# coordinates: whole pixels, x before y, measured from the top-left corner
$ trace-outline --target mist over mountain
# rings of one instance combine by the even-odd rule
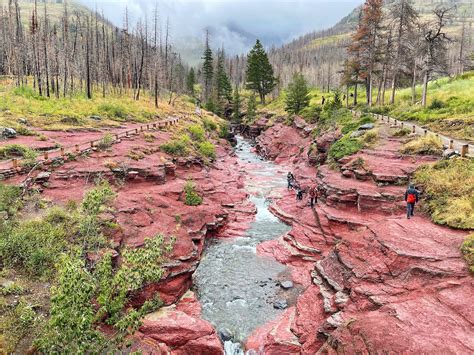
[[[169,17],[171,39],[183,56],[185,60],[193,64],[199,59],[200,54],[195,51],[201,47],[204,36],[204,29],[209,28],[212,36],[211,41],[214,48],[220,47],[225,43],[227,54],[238,54],[248,51],[256,38],[260,38],[267,47],[278,46],[306,33],[332,26],[356,6],[361,4],[363,0],[262,0],[258,1],[240,0],[163,0],[157,2],[158,10],[163,28]],[[116,25],[122,26],[124,22],[124,14],[127,9],[131,23],[146,17],[151,21],[155,6],[155,1],[139,0],[107,0],[103,1],[89,0],[79,0],[83,4],[102,13]]]

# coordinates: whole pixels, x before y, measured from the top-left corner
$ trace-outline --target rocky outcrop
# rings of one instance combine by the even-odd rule
[[[301,186],[317,183],[320,196],[317,207],[312,211],[307,205],[307,201],[295,202],[294,192],[288,192],[271,207],[272,212],[292,226],[292,230],[282,238],[259,245],[257,250],[260,254],[274,257],[292,268],[295,281],[306,287],[295,305],[285,311],[280,318],[256,330],[246,344],[247,348],[268,353],[361,353],[382,352],[405,353],[469,353],[474,351],[473,310],[469,299],[474,290],[473,281],[459,252],[459,247],[466,233],[435,225],[421,213],[408,221],[405,216],[403,196],[406,184],[418,165],[435,160],[431,157],[403,156],[397,152],[402,142],[381,133],[380,143],[374,148],[364,150],[341,161],[340,170],[323,165],[316,169],[317,156],[306,158],[303,152],[312,144],[304,135],[301,127],[272,127],[257,139],[260,151],[294,172]]]

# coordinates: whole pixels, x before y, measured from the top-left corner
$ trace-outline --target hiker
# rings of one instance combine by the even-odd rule
[[[295,179],[294,175],[290,172],[288,172],[287,177],[288,186],[288,190],[290,190],[294,185]]]
[[[302,188],[298,186],[296,189],[297,193],[296,191],[296,199],[299,201],[303,200],[303,190]]]
[[[410,184],[409,187],[405,193],[405,200],[407,203],[407,218],[409,219],[414,216],[414,212],[415,204],[418,202],[419,198],[419,193],[416,189],[414,185]]]
[[[310,203],[311,208],[315,207],[314,206],[317,202],[318,192],[318,188],[316,184],[314,186],[310,187],[309,191]]]

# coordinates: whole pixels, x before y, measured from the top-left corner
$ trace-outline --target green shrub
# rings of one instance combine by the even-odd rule
[[[392,136],[397,137],[403,137],[408,135],[411,134],[412,131],[410,129],[406,128],[400,128],[392,133]]]
[[[205,131],[203,127],[197,124],[196,124],[188,126],[188,130],[189,132],[193,141],[201,142],[205,140]]]
[[[219,125],[219,137],[223,139],[228,139],[230,134],[229,124],[227,122]]]
[[[189,154],[190,150],[191,141],[190,137],[186,134],[184,134],[177,138],[171,140],[166,143],[162,144],[160,147],[164,152],[171,155],[180,156],[185,156]]]
[[[358,139],[350,137],[350,134],[347,134],[340,139],[332,145],[328,153],[329,157],[336,161],[346,156],[354,154],[363,148],[363,144]]]
[[[440,224],[462,229],[474,229],[474,160],[458,158],[459,159],[443,160],[434,164],[424,165],[417,170],[414,177],[416,183],[423,187],[424,193],[424,209],[431,215],[434,222]]]
[[[11,144],[0,147],[0,157],[5,159],[18,158],[22,158],[29,161],[34,161],[38,155],[36,151],[24,145],[18,144]]]
[[[67,239],[69,231],[63,223],[52,223],[39,219],[34,220],[23,221],[16,227],[0,236],[0,258],[7,267],[20,267],[30,274],[36,276],[50,276],[54,274],[54,265],[59,254],[67,249],[68,244]]]
[[[0,343],[2,351],[9,354],[14,352],[16,347],[20,340],[30,333],[34,332],[34,327],[38,320],[38,316],[34,310],[32,305],[27,302],[25,298],[21,297],[15,307],[7,308],[0,318]]]
[[[434,99],[431,104],[430,104],[428,108],[431,110],[438,110],[446,107],[446,104],[442,101],[438,99]]]
[[[10,215],[14,214],[21,205],[21,199],[20,201],[21,192],[21,188],[17,186],[0,184],[0,211],[5,211]]]
[[[206,158],[215,159],[216,155],[216,152],[215,147],[211,142],[207,141],[199,143],[198,150],[199,148],[199,153]]]
[[[204,117],[202,121],[203,121],[203,123],[205,130],[209,131],[213,131],[217,130],[217,124],[215,122],[208,118]]]
[[[127,118],[127,111],[123,106],[115,104],[109,103],[104,103],[100,105],[99,104],[98,108],[101,112],[109,117],[109,118],[123,120]]]
[[[110,133],[106,133],[99,141],[97,144],[97,147],[101,150],[106,150],[110,148],[114,142],[115,141],[114,136]]]
[[[474,273],[474,234],[470,234],[472,235],[467,236],[461,246],[461,251],[468,265],[469,269],[471,273]]]
[[[322,107],[318,105],[312,105],[308,107],[307,107],[302,110],[301,115],[305,120],[307,122],[311,124],[313,124],[319,121],[322,111]]]
[[[196,191],[194,183],[190,180],[188,180],[185,185],[184,187],[185,199],[185,204],[189,206],[196,206],[201,205],[203,200],[202,198]]]
[[[35,99],[44,100],[44,98],[39,95],[32,87],[24,86],[19,86],[21,87],[16,87],[13,91],[14,95],[23,97],[29,99]]]
[[[373,129],[368,131],[361,137],[361,141],[367,146],[368,146],[375,144],[378,140],[379,136],[379,132],[377,129]]]
[[[404,154],[409,154],[432,155],[441,155],[443,152],[443,147],[442,143],[440,139],[433,135],[429,135],[417,138],[405,144],[401,147],[400,152]]]
[[[0,295],[6,296],[11,295],[20,295],[24,293],[25,291],[25,289],[20,285],[16,283],[10,283],[12,284],[2,285],[0,287]]]

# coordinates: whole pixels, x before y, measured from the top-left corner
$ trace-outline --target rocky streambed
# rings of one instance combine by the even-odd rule
[[[287,267],[268,257],[257,255],[257,245],[265,241],[276,239],[289,231],[290,227],[272,214],[269,210],[271,198],[281,193],[285,188],[285,176],[274,163],[263,160],[256,154],[248,141],[239,138],[235,151],[247,173],[244,189],[249,193],[251,202],[256,206],[257,213],[248,230],[238,237],[227,239],[215,239],[210,241],[206,247],[200,264],[193,277],[196,291],[202,306],[202,317],[214,325],[226,343],[227,351],[238,352],[238,347],[231,346],[231,342],[242,342],[258,327],[275,318],[285,309],[294,297],[297,290],[293,288]]]

